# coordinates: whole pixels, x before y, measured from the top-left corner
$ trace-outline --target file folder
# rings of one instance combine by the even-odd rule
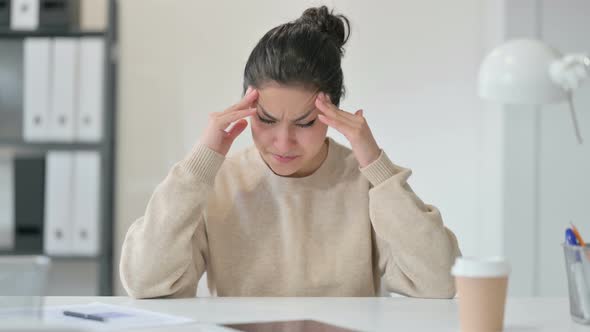
[[[53,62],[51,106],[51,110],[49,116],[49,132],[51,141],[61,141],[70,142],[74,140],[75,132],[75,123],[74,118],[77,101],[78,69],[78,62],[79,42],[73,38],[55,38],[53,48]]]
[[[96,37],[87,37],[81,39],[80,43],[79,82],[79,92],[77,120],[76,128],[78,140],[84,142],[99,142],[102,138],[103,127],[104,73],[104,60],[105,48],[103,39]]]
[[[100,186],[101,182],[100,161],[100,156],[98,152],[86,151],[81,152],[76,152],[74,156],[74,187],[72,200],[73,216],[73,248],[72,252],[77,255],[82,255],[91,256],[98,255],[100,248],[99,242],[100,240],[100,212],[99,208],[100,200]]]
[[[74,156],[73,152],[63,151],[51,151],[47,153],[45,207],[45,221],[44,244],[45,253],[51,255],[69,255],[72,251],[72,226],[73,228],[71,207],[72,201]]]
[[[16,38],[0,38],[0,136],[0,140],[21,140],[23,136],[23,92],[24,88],[23,73],[23,40]]]
[[[44,141],[48,139],[49,117],[51,102],[51,69],[53,64],[52,57],[53,53],[52,48],[52,41],[48,38],[25,38],[23,46],[23,75],[24,79],[23,98],[23,137],[25,141]]]
[[[56,30],[70,30],[78,27],[79,4],[80,0],[40,0],[39,11],[39,26],[41,29]]]
[[[40,253],[43,249],[43,245],[45,182],[45,157],[32,155],[30,156],[19,156],[15,157],[13,170],[14,180],[14,185],[13,189],[14,197],[15,242],[15,251],[22,253],[28,253],[33,254]]]
[[[10,19],[10,0],[0,0],[0,28],[7,27],[9,27]]]
[[[39,0],[12,0],[10,9],[11,11],[10,23],[11,29],[16,30],[35,30],[38,28],[39,20]]]
[[[13,187],[14,189],[13,180],[13,162],[11,158],[0,158],[0,250],[12,250],[14,246],[14,210],[13,208],[14,202]]]

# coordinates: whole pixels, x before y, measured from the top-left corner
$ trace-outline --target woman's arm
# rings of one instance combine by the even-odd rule
[[[434,206],[424,204],[406,183],[412,171],[394,165],[383,151],[378,159],[366,167],[360,170],[371,183],[372,187],[369,191],[369,212],[374,231],[375,263],[382,276],[383,285],[387,291],[416,297],[435,298],[452,298],[456,292],[450,271],[456,257],[461,254],[454,234],[444,226],[440,213]]]
[[[120,266],[120,274],[122,282],[129,295],[136,298],[171,297],[194,297],[199,279],[205,270],[208,249],[204,218],[208,196],[212,187],[215,177],[224,160],[224,156],[202,145],[196,145],[190,155],[173,167],[163,182],[158,185],[149,202],[144,216],[135,221],[129,229],[123,245]]]

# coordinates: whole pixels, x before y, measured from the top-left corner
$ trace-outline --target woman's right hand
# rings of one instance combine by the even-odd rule
[[[258,91],[249,87],[243,98],[236,104],[221,112],[214,112],[209,115],[209,121],[208,125],[200,139],[200,143],[217,152],[225,156],[228,152],[233,142],[243,131],[247,127],[248,122],[245,118],[256,113],[256,108],[253,106],[258,97]],[[237,121],[230,129],[226,131],[230,124]]]

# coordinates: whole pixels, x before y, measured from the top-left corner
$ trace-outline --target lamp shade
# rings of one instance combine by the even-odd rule
[[[518,104],[544,104],[558,102],[567,100],[567,93],[557,84],[552,81],[549,69],[552,62],[561,58],[561,53],[538,40],[518,39],[504,43],[493,50],[484,60],[480,66],[478,88],[480,97],[505,103]]]

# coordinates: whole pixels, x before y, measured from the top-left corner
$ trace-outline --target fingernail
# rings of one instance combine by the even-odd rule
[[[249,95],[252,91],[253,90],[251,86],[248,86],[246,93],[246,95]]]

